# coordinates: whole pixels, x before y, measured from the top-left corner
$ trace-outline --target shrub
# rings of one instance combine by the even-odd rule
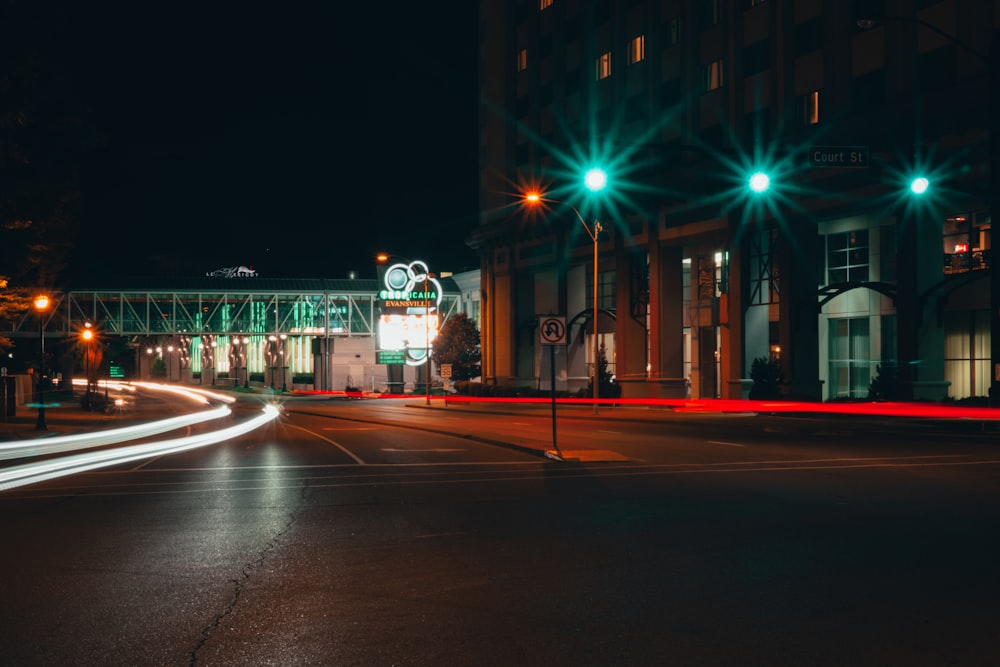
[[[751,378],[753,382],[749,397],[755,400],[766,400],[780,398],[780,385],[784,382],[784,378],[779,359],[769,359],[765,357],[758,357],[753,360],[751,368]]]

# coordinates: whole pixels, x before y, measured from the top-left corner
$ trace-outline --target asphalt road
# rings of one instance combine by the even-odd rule
[[[681,416],[571,413],[558,419],[560,450],[587,454],[557,462],[539,455],[551,445],[551,420],[543,409],[500,415],[372,402],[287,405],[284,417],[249,435],[187,452],[0,493],[1,665],[1000,665],[1000,499],[1000,455],[995,434],[929,424],[739,415]]]

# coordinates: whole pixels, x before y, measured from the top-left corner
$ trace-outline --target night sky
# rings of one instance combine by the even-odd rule
[[[368,9],[349,8],[348,3],[180,4],[114,3],[116,10],[74,6],[73,32],[61,45],[105,140],[87,156],[82,174],[82,217],[71,269],[72,283],[81,284],[106,276],[174,275],[197,276],[221,267],[246,264],[268,277],[346,277],[350,269],[374,278],[374,256],[379,250],[431,261],[433,270],[456,272],[477,266],[476,255],[463,244],[477,217],[477,82],[476,3],[468,0],[439,3],[360,3]]]

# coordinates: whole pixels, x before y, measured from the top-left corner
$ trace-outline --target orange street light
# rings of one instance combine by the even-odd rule
[[[39,316],[40,351],[41,355],[39,366],[38,391],[38,415],[36,425],[36,430],[43,431],[47,430],[45,411],[44,384],[44,359],[45,355],[44,336],[44,316],[50,305],[50,298],[46,295],[38,295],[33,302],[34,306]]]

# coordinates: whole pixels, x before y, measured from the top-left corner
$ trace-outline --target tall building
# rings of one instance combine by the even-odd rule
[[[786,396],[815,400],[867,398],[874,380],[882,396],[925,399],[986,397],[1000,376],[1000,352],[990,350],[1000,303],[991,266],[991,197],[997,196],[997,84],[1000,0],[480,0],[481,164],[481,221],[468,240],[481,254],[484,381],[549,385],[549,360],[538,322],[564,316],[568,335],[556,356],[556,389],[585,388],[601,347],[624,396],[746,397],[754,364],[780,363]],[[584,173],[595,166],[605,170],[608,184],[595,193],[583,186]]]

